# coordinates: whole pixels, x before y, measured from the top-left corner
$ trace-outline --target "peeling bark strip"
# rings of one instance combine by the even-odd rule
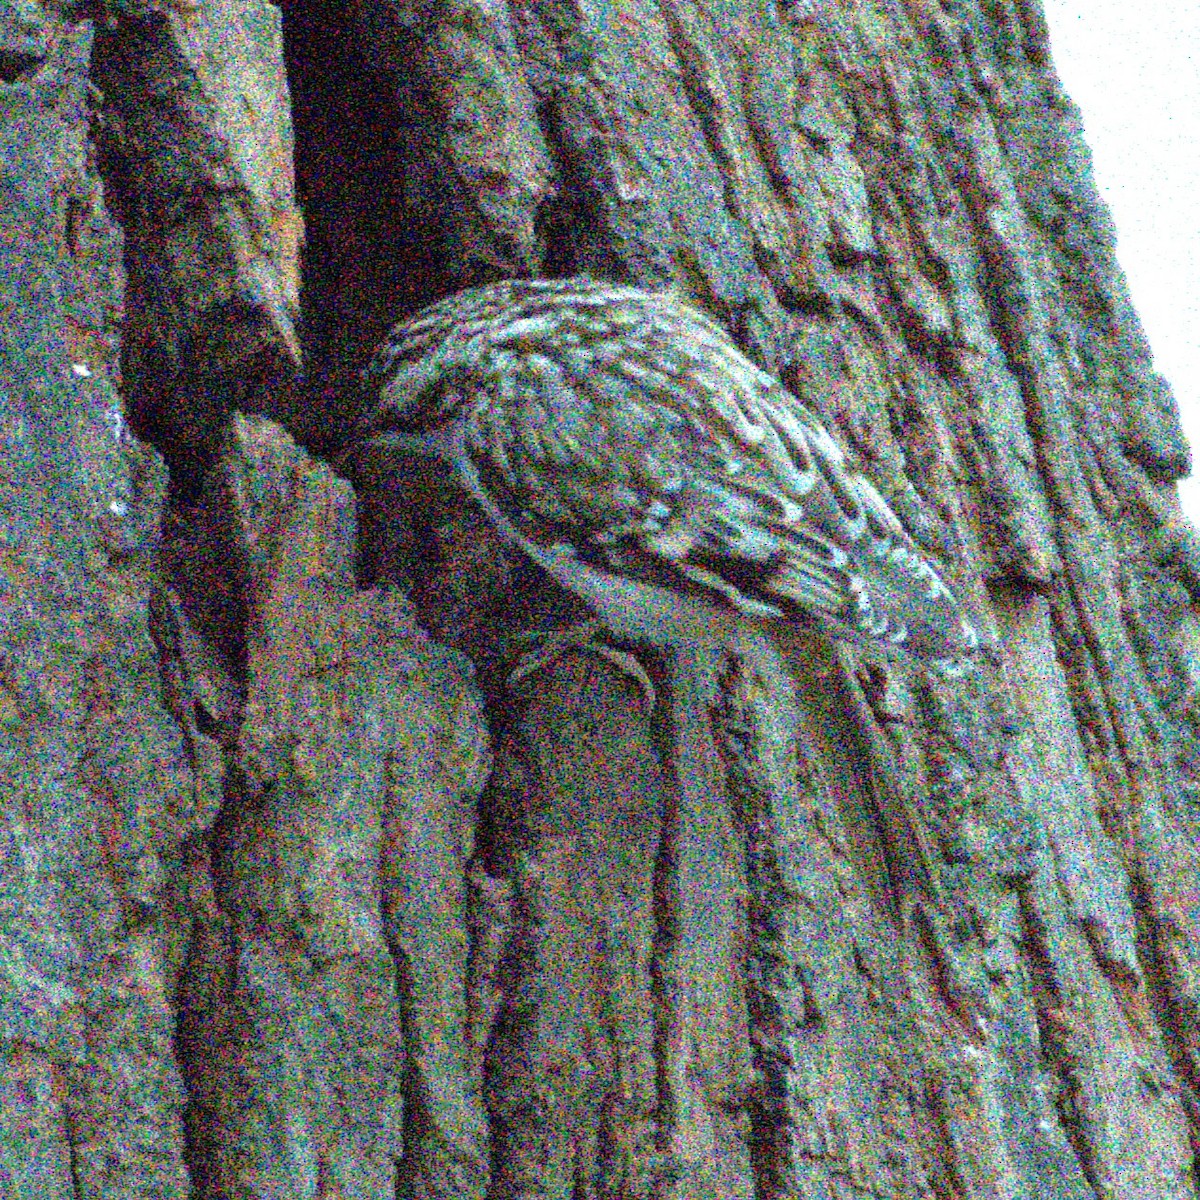
[[[1182,519],[1172,483],[1189,464],[1174,404],[1131,308],[1074,110],[1055,78],[1039,5],[772,0],[288,5],[112,3],[90,16],[18,1],[0,13],[0,786],[0,1127],[0,1192],[17,1197],[360,1197],[785,1198],[1195,1197],[1200,1123],[1200,933],[1196,903],[1200,737],[1199,537]],[[651,700],[672,698],[660,664],[586,637],[504,679],[510,637],[579,617],[537,572],[490,556],[480,520],[427,475],[343,482],[314,455],[337,459],[365,414],[356,375],[386,328],[445,294],[502,278],[586,274],[615,283],[676,287],[811,408],[996,636],[995,659],[959,686],[820,638],[727,654],[705,702],[681,694],[698,784],[685,804],[673,794]]]

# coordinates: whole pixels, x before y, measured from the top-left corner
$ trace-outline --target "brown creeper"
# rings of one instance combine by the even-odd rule
[[[731,649],[763,686],[752,689],[764,733],[754,763],[777,833],[789,845],[804,827],[792,752],[800,721],[793,680],[768,628],[811,612],[852,634],[895,644],[950,668],[977,647],[979,638],[957,601],[872,485],[853,469],[812,412],[741,354],[719,325],[670,296],[580,279],[505,283],[455,294],[395,328],[366,371],[367,383],[381,391],[365,440],[348,451],[352,472],[369,488],[374,472],[428,470],[405,459],[413,452],[437,456],[501,535],[582,600],[617,639],[660,649],[668,700],[659,719],[672,802],[664,807],[663,858],[672,934],[662,942],[659,969],[664,982],[661,1132],[672,1153],[685,1162],[704,1139],[691,1128],[705,1102],[697,1093],[691,1007],[708,994],[709,952],[722,936],[714,881],[738,854],[710,723],[720,664]]]
[[[875,638],[948,665],[975,650],[979,637],[954,596],[871,483],[853,468],[813,413],[742,354],[718,324],[670,295],[576,278],[550,281],[510,281],[453,295],[394,328],[364,374],[368,384],[380,388],[380,405],[369,417],[369,441],[422,450],[445,459],[500,532],[606,618],[615,600],[627,610],[618,624],[636,627],[636,609],[647,607],[630,583],[701,596],[744,614],[784,620],[815,612],[853,635]]]

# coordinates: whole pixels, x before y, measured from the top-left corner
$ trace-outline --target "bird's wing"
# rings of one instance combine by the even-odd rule
[[[844,456],[813,414],[733,349],[719,330],[700,327],[681,347],[678,337],[645,353],[630,352],[630,338],[655,339],[652,319],[644,329],[624,331],[620,353],[613,345],[557,347],[553,357],[528,346],[495,348],[481,370],[479,396],[467,415],[464,448],[477,484],[524,541],[561,557],[567,548],[588,563],[622,576],[716,592],[742,611],[782,617],[816,609],[857,633],[882,638],[935,657],[953,657],[974,648],[974,634],[951,593],[868,480],[847,466]]]

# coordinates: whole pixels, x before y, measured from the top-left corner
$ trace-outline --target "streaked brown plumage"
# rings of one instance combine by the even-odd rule
[[[971,654],[979,638],[950,591],[867,478],[853,470],[814,414],[744,356],[718,324],[671,296],[577,278],[557,281],[512,281],[459,293],[424,310],[393,330],[366,371],[367,382],[380,389],[380,407],[369,417],[369,440],[418,446],[453,463],[459,479],[503,534],[589,603],[621,580],[692,593],[747,614],[785,620],[803,611],[818,613],[855,635],[874,637],[947,664]]]
[[[720,326],[672,297],[583,279],[504,283],[451,296],[394,329],[365,373],[380,398],[347,462],[362,487],[389,486],[389,473],[428,473],[407,456],[428,453],[442,460],[501,535],[587,604],[616,640],[659,649],[668,703],[656,709],[673,801],[664,807],[663,860],[670,933],[658,947],[663,1067],[658,1076],[660,1134],[674,1161],[689,1162],[702,1140],[692,1127],[705,1103],[696,1091],[693,1004],[704,1002],[712,969],[707,958],[719,934],[721,863],[739,856],[710,722],[721,664],[732,650],[747,671],[761,732],[754,763],[773,829],[786,843],[799,836],[807,821],[797,794],[794,742],[800,723],[793,680],[769,627],[813,612],[856,637],[882,638],[953,670],[978,646],[978,636],[956,600],[869,481],[852,469],[813,413],[741,354]],[[569,644],[549,636],[543,662]],[[631,671],[651,691],[645,671]],[[523,661],[509,678],[529,673]]]

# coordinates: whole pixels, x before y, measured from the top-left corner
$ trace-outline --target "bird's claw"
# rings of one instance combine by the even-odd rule
[[[529,647],[518,653],[514,664],[506,678],[509,688],[559,659],[569,651],[578,649],[592,651],[631,678],[640,688],[649,711],[653,712],[657,702],[656,690],[648,674],[635,655],[609,644],[605,639],[605,630],[599,623],[590,621],[550,631],[529,631],[514,635],[510,641],[518,646],[523,644]]]

